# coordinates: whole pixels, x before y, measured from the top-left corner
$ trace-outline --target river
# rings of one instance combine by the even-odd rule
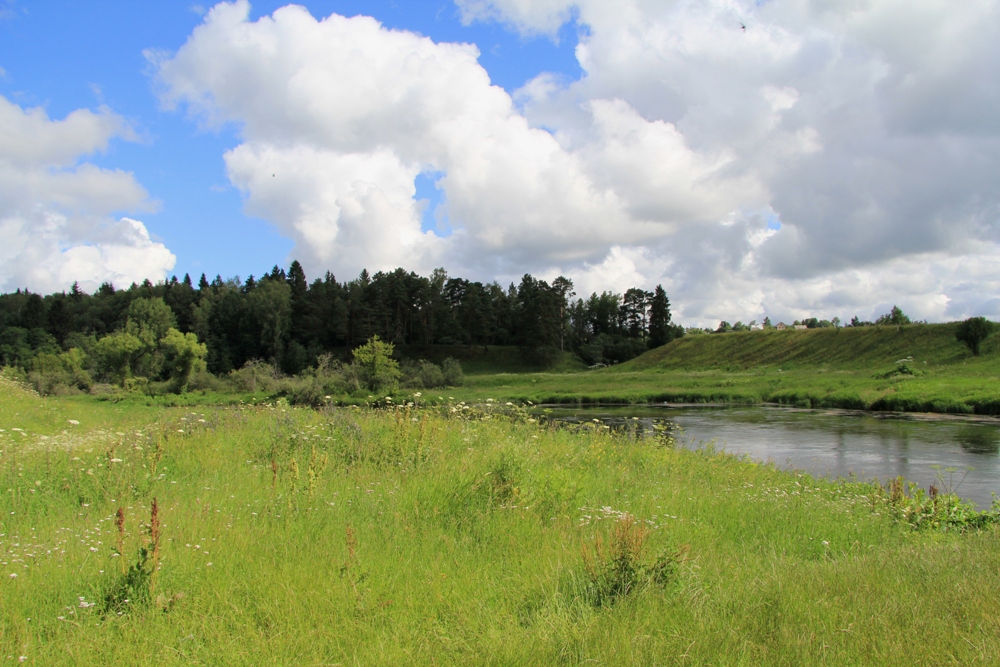
[[[674,434],[679,444],[694,449],[714,439],[716,447],[731,453],[748,455],[757,461],[769,461],[785,469],[796,469],[831,479],[855,476],[860,480],[885,479],[901,476],[926,488],[933,483],[942,491],[950,490],[984,510],[990,507],[994,491],[1000,496],[1000,419],[975,420],[923,415],[880,415],[840,411],[808,410],[774,407],[612,406],[598,407],[544,406],[550,418],[570,422],[598,419],[615,427],[630,422],[646,433],[652,432],[655,421],[681,429]]]

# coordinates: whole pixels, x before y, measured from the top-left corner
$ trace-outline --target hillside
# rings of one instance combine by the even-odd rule
[[[911,356],[921,365],[952,365],[975,360],[976,364],[995,364],[1000,335],[986,339],[979,358],[972,357],[967,348],[955,339],[956,323],[882,327],[740,332],[721,335],[698,335],[681,338],[616,367],[618,371],[664,370],[706,370],[710,369],[739,370],[776,366],[788,369],[800,367],[830,367],[847,370],[890,367],[897,360]]]
[[[473,400],[489,398],[550,403],[775,403],[807,408],[839,408],[888,411],[1000,414],[1000,333],[985,340],[977,358],[955,339],[956,323],[909,326],[750,332],[688,336],[619,365],[599,370],[576,373],[500,374],[470,378],[461,397]],[[913,362],[896,364],[909,356]]]

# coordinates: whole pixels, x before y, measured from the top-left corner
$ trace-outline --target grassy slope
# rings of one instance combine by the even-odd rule
[[[685,337],[614,368],[570,374],[503,374],[470,378],[462,398],[477,399],[488,397],[546,402],[611,401],[735,402],[740,403],[773,402],[810,407],[1000,414],[1000,335],[985,341],[980,357],[974,357],[954,337],[954,324],[875,328],[748,332]],[[918,375],[881,378],[875,376],[894,370],[896,360],[912,355]]]
[[[881,368],[890,368],[896,360],[912,355],[919,362],[926,362],[930,365],[957,365],[970,358],[967,348],[955,339],[956,324],[933,324],[896,327],[882,327],[742,332],[720,335],[698,335],[684,337],[619,366],[619,370],[703,370],[710,369],[739,370],[775,366],[787,369],[802,366],[835,368],[839,370]],[[996,349],[995,340],[989,340],[984,346],[983,359],[988,359]]]
[[[37,432],[57,433],[82,403],[33,397],[4,388],[0,425],[4,430],[0,470],[0,654],[32,664],[227,665],[411,664],[565,665],[887,665],[992,664],[1000,648],[1000,533],[915,533],[871,506],[864,486],[823,482],[724,455],[656,447],[598,430],[580,435],[501,420],[465,420],[430,413],[322,412],[276,408],[210,408],[196,415],[179,408],[151,410],[136,405],[115,416],[110,434],[81,423],[78,441],[51,448],[33,436],[9,435],[28,413]],[[643,561],[686,544],[689,557],[665,587],[654,585],[605,608],[588,605],[583,552],[613,532],[611,510],[631,513],[651,528]],[[79,603],[99,601],[122,562],[111,554],[117,537],[113,516],[119,506],[126,510],[126,556],[142,542],[153,496],[162,508],[162,566],[155,583],[170,609],[136,608],[119,617]],[[325,455],[329,463],[309,485],[308,462]],[[158,434],[168,436],[153,475]],[[275,482],[269,461],[273,450],[279,465]]]

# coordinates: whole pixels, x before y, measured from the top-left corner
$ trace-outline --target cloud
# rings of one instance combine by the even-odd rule
[[[540,34],[555,36],[561,26],[572,18],[573,2],[565,0],[513,0],[503,3],[497,3],[490,0],[467,0],[457,3],[462,21],[467,25],[475,21],[494,20],[500,21],[525,34],[532,35]]]
[[[105,149],[114,137],[132,138],[132,130],[108,109],[74,111],[62,120],[51,120],[41,108],[24,109],[0,96],[0,290],[10,291],[23,286],[40,293],[66,289],[76,280],[84,290],[94,290],[105,280],[121,285],[145,279],[162,279],[175,262],[175,256],[160,243],[152,241],[143,223],[129,218],[113,219],[114,212],[148,210],[154,206],[143,189],[128,172],[104,169],[80,160],[81,156]]]
[[[865,312],[898,298],[923,317],[938,318],[975,314],[991,300],[992,278],[980,271],[980,282],[967,280],[951,268],[981,265],[997,255],[1000,191],[995,177],[1000,159],[1000,49],[994,37],[1000,25],[1000,5],[994,0],[975,0],[959,8],[940,2],[782,2],[628,0],[611,4],[594,0],[567,1],[540,14],[519,0],[455,0],[468,17],[514,25],[527,35],[554,32],[552,16],[570,16],[585,28],[576,51],[585,76],[568,84],[543,74],[516,95],[531,125],[555,128],[562,144],[572,148],[593,139],[591,119],[599,101],[615,100],[632,108],[647,124],[670,123],[695,154],[726,154],[728,175],[741,174],[748,187],[735,197],[734,219],[746,219],[720,235],[715,223],[677,231],[655,247],[681,295],[686,314],[694,318],[750,316],[768,309],[800,314],[837,307]],[[764,212],[781,226],[765,236],[751,218]],[[622,157],[622,165],[646,165],[639,143]],[[684,266],[693,261],[701,265],[700,277]],[[725,297],[729,292],[744,295],[743,305]]]
[[[515,275],[542,268],[599,261],[612,245],[649,243],[678,226],[726,214],[742,194],[755,191],[754,180],[726,174],[730,158],[723,151],[695,154],[670,123],[647,124],[623,101],[595,101],[590,117],[593,138],[570,151],[551,132],[531,126],[505,91],[491,84],[473,45],[436,43],[414,33],[386,29],[371,18],[331,16],[318,21],[300,7],[289,6],[252,23],[247,2],[216,5],[175,56],[149,54],[157,68],[162,97],[168,107],[183,104],[204,125],[238,124],[244,141],[225,155],[231,181],[247,194],[247,212],[268,219],[296,241],[295,253],[313,271],[330,268],[338,272],[393,268],[398,262],[422,271],[445,262],[452,272],[473,271],[484,277]],[[456,232],[447,238],[420,231],[420,211],[414,200],[414,180],[419,173],[441,173],[438,185],[444,194],[442,209]],[[657,170],[642,170],[627,155],[632,150],[648,161],[657,150],[668,151]]]
[[[544,72],[512,95],[491,84],[474,45],[439,43],[411,32],[386,29],[372,18],[331,16],[319,20],[293,5],[251,22],[246,1],[216,5],[176,54],[149,54],[165,106],[181,106],[204,126],[238,125],[242,143],[224,155],[231,182],[245,193],[247,212],[270,221],[296,242],[294,253],[312,273],[331,268],[339,275],[402,265],[422,272],[440,264],[457,274],[506,279],[527,271],[551,277],[565,272],[582,285],[619,289],[664,283],[681,318],[692,322],[861,313],[897,300],[915,317],[955,317],[991,306],[989,260],[998,250],[1000,119],[995,112],[1000,92],[997,0],[971,0],[959,9],[939,2],[791,2],[603,0],[456,0],[464,21],[496,20],[527,35],[554,35],[569,20],[582,27],[576,54],[584,73],[576,82]],[[452,235],[423,232],[413,179],[435,173]],[[964,280],[958,266],[981,266],[979,282]]]

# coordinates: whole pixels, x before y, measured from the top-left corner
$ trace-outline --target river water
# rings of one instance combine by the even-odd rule
[[[717,448],[758,460],[832,479],[854,476],[860,480],[885,479],[901,476],[926,488],[933,483],[942,491],[951,490],[985,510],[991,506],[993,491],[1000,495],[1000,420],[967,420],[936,416],[910,415],[876,416],[870,413],[763,407],[620,406],[588,407],[547,406],[547,413],[551,419],[571,422],[597,419],[614,427],[629,423],[642,432],[651,433],[655,422],[674,428],[677,442],[692,449],[714,440]]]

